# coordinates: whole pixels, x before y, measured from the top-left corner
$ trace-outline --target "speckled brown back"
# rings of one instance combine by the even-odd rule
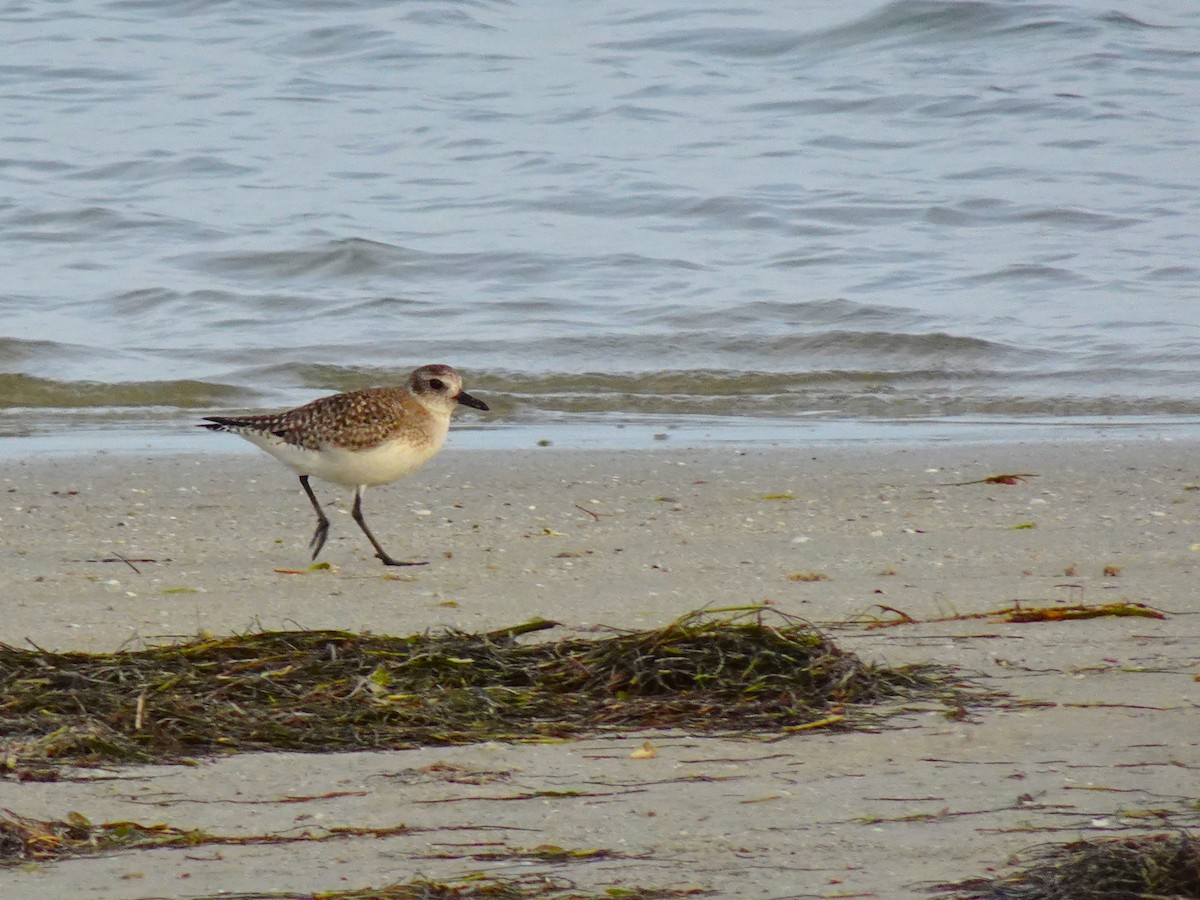
[[[353,450],[368,449],[389,440],[401,438],[416,446],[426,443],[437,430],[432,427],[434,415],[412,397],[405,388],[392,386],[372,388],[324,397],[284,413],[231,417],[211,417],[211,421],[223,430],[272,434],[290,444],[312,450],[331,445]]]

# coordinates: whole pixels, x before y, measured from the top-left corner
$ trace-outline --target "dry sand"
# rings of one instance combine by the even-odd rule
[[[1193,441],[1135,442],[726,450],[456,452],[451,450],[406,482],[367,493],[366,518],[395,557],[428,559],[427,567],[388,571],[373,559],[340,490],[325,558],[334,570],[287,574],[305,568],[313,515],[295,479],[266,456],[83,457],[5,461],[0,494],[2,642],[95,651],[177,636],[268,628],[336,628],[402,634],[445,627],[482,631],[540,616],[562,622],[561,635],[596,625],[651,628],[697,608],[764,603],[818,623],[836,623],[891,607],[920,620],[1023,604],[1145,602],[1167,612],[1167,619],[1121,618],[1019,625],[976,620],[908,625],[881,630],[829,625],[834,640],[865,657],[889,663],[930,660],[982,671],[990,686],[1045,705],[1016,703],[958,721],[927,712],[877,734],[808,733],[769,742],[654,733],[655,759],[630,759],[647,734],[552,745],[491,745],[335,755],[245,754],[193,767],[153,767],[94,773],[94,780],[41,784],[0,781],[0,806],[37,818],[61,818],[74,809],[97,821],[125,819],[241,835],[336,825],[423,828],[404,837],[276,846],[159,850],[0,871],[0,897],[149,898],[237,892],[341,890],[482,871],[510,877],[542,870],[593,890],[610,886],[702,887],[727,897],[921,897],[920,883],[983,874],[1029,844],[1161,827],[1162,822],[1195,824],[1200,783],[1200,600],[1195,584],[1200,558],[1200,461]],[[557,865],[488,861],[481,852],[542,845],[620,851],[625,857]],[[948,486],[1000,473],[1037,473],[1022,484]]]

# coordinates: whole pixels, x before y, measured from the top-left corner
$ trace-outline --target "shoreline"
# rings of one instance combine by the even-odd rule
[[[8,870],[4,878],[21,897],[143,898],[216,892],[340,890],[473,872],[561,874],[584,888],[697,886],[725,896],[782,897],[805,892],[918,898],[917,883],[980,875],[1033,843],[1195,824],[1196,712],[1200,705],[1200,599],[1193,588],[1200,561],[1200,443],[1179,440],[607,450],[446,450],[420,473],[365,495],[367,519],[390,553],[430,562],[422,568],[387,570],[349,519],[349,492],[314,483],[333,521],[322,570],[307,570],[312,511],[294,476],[264,454],[100,455],[12,461],[0,481],[0,544],[7,560],[0,642],[99,652],[177,637],[265,628],[331,628],[403,635],[442,627],[481,632],[542,616],[562,623],[557,637],[602,626],[651,629],[696,609],[759,603],[814,622],[842,648],[890,665],[932,660],[980,673],[1013,701],[955,722],[941,711],[912,713],[903,728],[871,733],[810,733],[764,742],[649,732],[558,744],[484,745],[336,755],[244,754],[187,767],[142,767],[47,784],[0,782],[0,805],[26,816],[157,822],[237,835],[336,825],[429,828],[407,836],[276,847],[229,847],[214,855],[155,850]],[[1023,624],[943,617],[998,609],[1018,601],[1030,607],[1134,601],[1162,609],[1166,620],[1115,618]],[[481,861],[462,848],[477,842],[621,851],[623,857],[568,865]],[[886,616],[882,606],[902,611],[919,623],[875,630],[844,624],[858,616]],[[633,762],[629,753],[649,738],[659,751],[655,759]],[[962,482],[1024,472],[1012,485]],[[1172,818],[1138,817],[1136,810],[1169,807]]]
[[[869,445],[895,447],[931,444],[992,445],[1030,442],[1071,443],[1183,440],[1200,441],[1200,421],[1189,417],[1052,417],[1030,418],[972,417],[926,419],[870,419],[673,416],[575,416],[537,421],[519,421],[464,417],[453,424],[449,447],[462,450],[586,449],[600,451],[637,450],[672,450],[781,447],[795,448]],[[68,414],[47,420],[47,410],[12,410],[0,424],[0,463],[29,459],[84,457],[99,453],[122,455],[238,455],[259,452],[249,445],[214,442],[194,429],[203,410],[151,420]],[[23,426],[23,415],[37,413]]]

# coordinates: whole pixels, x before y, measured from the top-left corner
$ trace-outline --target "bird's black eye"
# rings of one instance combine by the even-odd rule
[[[439,391],[445,389],[445,384],[440,379],[434,378],[429,381],[429,384],[432,389]]]

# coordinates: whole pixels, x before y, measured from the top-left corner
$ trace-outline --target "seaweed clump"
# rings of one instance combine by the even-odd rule
[[[939,885],[930,890],[950,900],[1197,900],[1200,896],[1200,838],[1187,832],[1179,832],[1036,846],[1018,854],[1015,872],[993,879],[975,879],[957,884]]]
[[[0,812],[0,868],[171,847],[190,848],[217,845],[263,845],[326,841],[366,836],[379,837],[412,832],[404,826],[392,828],[340,828],[305,830],[299,833],[234,836],[213,835],[199,830],[184,830],[161,824],[148,825],[132,822],[93,823],[80,813],[70,813],[65,820],[40,820],[5,811]],[[637,889],[626,894],[622,888],[609,889],[602,894],[577,893],[569,880],[532,873],[516,878],[467,877],[454,884],[432,882],[422,879],[383,887],[309,894],[312,900],[480,900],[523,900],[540,897],[555,900],[598,900],[602,897],[635,896],[649,898],[673,898],[708,893],[699,889]],[[514,850],[507,858],[556,862],[606,857],[603,851],[573,851],[547,846],[525,851]],[[210,900],[293,900],[298,895],[271,892],[239,894],[223,892]]]
[[[396,637],[333,631],[262,632],[103,654],[61,653],[0,645],[0,680],[7,686],[0,702],[0,772],[39,778],[36,765],[182,761],[192,756],[241,751],[337,751],[456,744],[489,740],[518,741],[570,738],[622,730],[672,728],[701,733],[745,733],[817,727],[851,727],[871,720],[867,705],[888,699],[941,699],[961,706],[965,690],[948,670],[930,666],[885,667],[869,664],[836,646],[807,623],[754,607],[725,616],[694,612],[658,630],[612,632],[600,638],[521,642],[519,636],[555,625],[541,620],[485,634],[450,632]]]
[[[193,829],[187,830],[161,824],[146,825],[129,821],[94,823],[78,812],[70,812],[65,820],[40,820],[5,810],[0,813],[0,867],[28,862],[51,862],[71,858],[98,856],[121,851],[175,847],[191,848],[208,845],[243,845],[315,842],[362,836],[379,837],[409,833],[413,830],[403,826],[391,828],[333,828],[317,831],[307,830],[299,834],[275,835],[220,836]]]

